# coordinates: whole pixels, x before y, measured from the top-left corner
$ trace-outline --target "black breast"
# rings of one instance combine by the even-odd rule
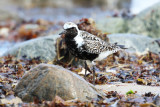
[[[65,35],[65,42],[70,53],[74,56],[80,59],[93,61],[94,59],[98,57],[98,54],[94,54],[86,52],[86,49],[83,47],[81,47],[77,48],[77,45],[75,39],[74,41],[74,37],[78,34],[76,29],[72,28],[74,29],[71,29],[67,30],[66,34]]]

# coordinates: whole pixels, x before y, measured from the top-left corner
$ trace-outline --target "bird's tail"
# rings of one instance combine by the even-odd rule
[[[116,45],[122,49],[129,49],[127,48],[123,45],[117,45],[117,43],[114,44]]]
[[[118,46],[122,49],[129,49],[127,48],[123,45],[116,45]]]

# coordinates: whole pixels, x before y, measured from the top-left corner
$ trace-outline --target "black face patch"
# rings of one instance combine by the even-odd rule
[[[70,38],[72,42],[72,40],[76,35],[77,37],[78,32],[76,28],[75,27],[71,27],[73,28],[66,29],[65,40],[69,41],[68,40],[70,41]]]
[[[67,31],[71,31],[71,30],[75,31],[76,29],[77,28],[74,27],[66,29]]]

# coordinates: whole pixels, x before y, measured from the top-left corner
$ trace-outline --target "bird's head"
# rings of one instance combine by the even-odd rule
[[[64,29],[65,30],[73,28],[77,28],[76,29],[79,27],[74,23],[72,22],[66,22],[63,27]]]
[[[76,30],[78,33],[78,29],[79,30],[77,25],[75,23],[71,22],[66,22],[63,27],[64,31],[61,33],[60,32],[60,36],[62,34],[64,34],[69,30]]]

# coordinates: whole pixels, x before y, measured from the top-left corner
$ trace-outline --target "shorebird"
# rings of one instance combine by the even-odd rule
[[[93,84],[95,84],[95,61],[100,61],[106,58],[111,54],[115,53],[120,50],[125,49],[127,48],[124,48],[124,45],[117,45],[117,43],[112,44],[105,41],[96,36],[85,31],[79,30],[78,26],[75,23],[71,22],[66,22],[63,27],[64,30],[60,35],[64,34],[65,36],[65,42],[68,49],[71,54],[76,57],[80,59],[85,60],[85,76],[86,78],[86,73],[88,69],[88,67],[86,63],[86,61],[91,62],[93,65]]]

